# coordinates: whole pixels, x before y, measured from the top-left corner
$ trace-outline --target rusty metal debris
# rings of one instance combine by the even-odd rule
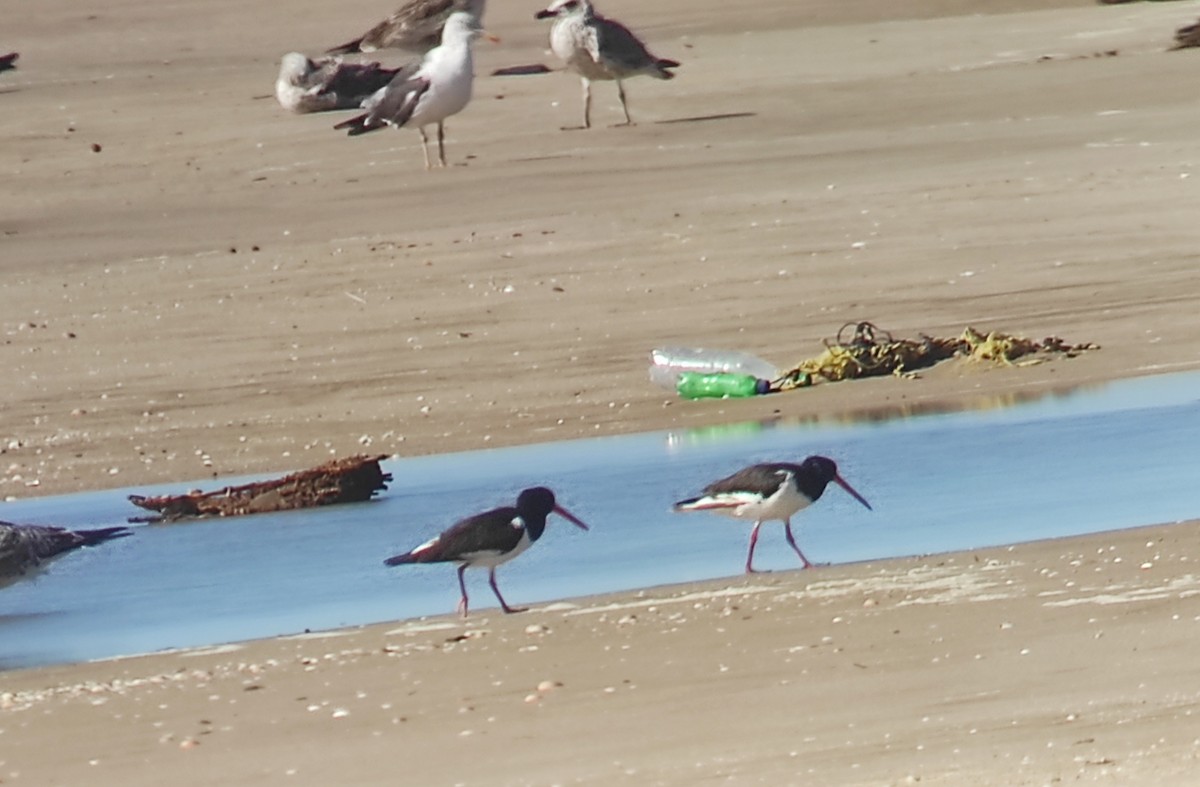
[[[142,508],[157,512],[156,516],[130,517],[129,522],[159,522],[206,517],[224,517],[290,510],[370,500],[377,491],[386,490],[393,476],[382,471],[379,464],[387,455],[368,456],[358,455],[329,461],[317,467],[289,475],[283,478],[247,484],[206,493],[195,491],[180,495],[148,496],[130,495],[128,500]]]
[[[843,325],[834,341],[825,341],[825,351],[818,357],[803,361],[781,375],[773,384],[773,389],[783,391],[810,386],[822,381],[836,381],[882,375],[913,376],[916,371],[957,356],[977,362],[989,361],[1005,365],[1026,365],[1043,362],[1046,354],[1063,354],[1070,357],[1099,346],[1090,343],[1071,345],[1056,337],[1049,337],[1040,342],[995,331],[985,334],[968,326],[960,336],[953,338],[939,338],[922,335],[917,339],[899,339],[868,321]],[[852,336],[844,337],[849,328],[854,328]]]

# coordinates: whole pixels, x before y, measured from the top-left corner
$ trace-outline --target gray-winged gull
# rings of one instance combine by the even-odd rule
[[[338,57],[325,57],[314,60],[297,51],[283,55],[275,89],[275,95],[280,105],[294,113],[308,113],[360,107],[363,101],[388,84],[401,69],[382,68],[379,63],[356,64],[343,62]]]
[[[406,126],[416,127],[421,136],[426,168],[430,168],[425,126],[436,123],[438,130],[438,151],[441,166],[446,166],[444,143],[444,120],[465,108],[471,98],[473,79],[472,42],[482,33],[476,17],[469,12],[455,12],[446,20],[441,45],[427,53],[420,63],[405,67],[390,83],[363,102],[364,113],[334,126],[335,129],[348,129],[348,135],[355,136],[388,126],[399,128]]]
[[[675,75],[668,69],[680,66],[678,62],[653,56],[641,41],[626,27],[597,13],[589,0],[555,0],[549,7],[534,14],[537,19],[556,18],[550,34],[551,48],[555,55],[564,61],[567,68],[580,74],[583,91],[583,128],[590,128],[591,82],[595,80],[615,80],[627,126],[632,124],[621,80],[641,74],[661,79],[671,79]]]
[[[385,19],[356,39],[328,50],[327,54],[345,54],[357,52],[369,52],[386,48],[397,48],[417,54],[424,54],[440,44],[444,24],[451,14],[458,11],[469,12],[481,25],[486,0],[411,0]]]

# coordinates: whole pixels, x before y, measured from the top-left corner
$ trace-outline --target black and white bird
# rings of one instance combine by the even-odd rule
[[[408,552],[388,558],[384,563],[389,566],[417,563],[453,562],[459,564],[457,571],[461,594],[458,611],[465,618],[468,612],[468,597],[464,577],[465,569],[472,567],[486,567],[489,571],[489,583],[505,613],[523,611],[509,606],[498,589],[495,576],[496,567],[511,560],[526,550],[543,535],[550,513],[556,513],[583,530],[589,530],[587,525],[557,503],[552,491],[543,486],[524,489],[519,495],[515,506],[505,506],[486,511],[461,520],[442,533]]]
[[[9,586],[24,578],[32,576],[50,561],[78,548],[94,545],[132,534],[128,528],[116,527],[82,530],[77,531],[59,527],[32,525],[21,525],[0,521],[0,589]]]
[[[548,7],[534,15],[539,19],[555,18],[550,34],[551,50],[569,69],[578,73],[582,81],[583,101],[583,128],[590,128],[591,82],[599,80],[615,80],[625,119],[625,125],[632,125],[622,81],[634,76],[645,75],[664,80],[675,77],[669,69],[680,66],[677,61],[657,57],[651,54],[643,43],[624,25],[597,13],[589,0],[556,0]]]
[[[836,463],[827,457],[815,455],[807,457],[802,463],[767,463],[748,466],[730,476],[709,484],[700,496],[674,503],[675,512],[710,511],[754,521],[745,568],[747,574],[756,572],[752,564],[760,527],[764,521],[779,519],[784,522],[787,541],[801,559],[803,569],[812,565],[797,545],[790,524],[790,517],[819,499],[830,481],[836,483],[870,510],[870,504],[839,475]]]
[[[363,101],[390,83],[401,69],[384,68],[378,63],[346,63],[337,57],[310,58],[300,52],[289,52],[282,57],[275,88],[276,99],[282,107],[297,114],[356,108],[361,106]]]
[[[406,66],[386,85],[363,102],[364,113],[335,125],[334,129],[347,130],[351,137],[389,126],[396,128],[415,127],[421,135],[426,169],[431,167],[425,126],[436,124],[440,166],[445,167],[444,128],[445,119],[463,110],[471,99],[473,82],[472,43],[482,32],[477,19],[469,12],[455,12],[447,19],[443,32],[441,45],[429,51],[420,63]]]
[[[440,44],[445,23],[453,12],[469,12],[481,25],[486,0],[410,0],[361,36],[327,51],[331,55],[370,52],[388,48],[399,49],[413,54],[422,55]]]

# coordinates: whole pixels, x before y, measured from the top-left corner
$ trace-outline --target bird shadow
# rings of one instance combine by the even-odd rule
[[[691,123],[706,122],[754,117],[758,114],[754,112],[734,112],[730,113],[725,113],[677,118],[654,121],[657,124],[663,125],[668,124]]]
[[[541,63],[517,65],[494,69],[491,73],[492,76],[522,76],[544,74],[552,73],[553,69]]]

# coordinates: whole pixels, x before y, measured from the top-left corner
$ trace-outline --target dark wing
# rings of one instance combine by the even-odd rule
[[[359,37],[343,44],[327,49],[325,54],[330,55],[341,55],[359,52],[364,38]]]
[[[441,33],[447,18],[455,9],[455,0],[412,0],[365,36],[364,41],[381,46],[418,47],[427,49],[435,47],[440,43]]]
[[[375,62],[363,64],[340,64],[324,83],[321,93],[332,93],[351,101],[357,97],[359,103],[390,83],[402,69],[387,69]]]
[[[328,50],[327,54],[345,54],[362,51],[368,52],[383,48],[394,47],[420,52],[428,51],[440,43],[441,32],[447,18],[454,9],[457,0],[411,0],[358,38]]]
[[[642,42],[628,29],[618,22],[605,18],[597,17],[595,21],[594,51],[590,52],[596,61],[617,72],[638,71],[651,66],[658,60],[648,52]],[[589,50],[593,45],[593,41],[589,41]]]
[[[501,507],[472,516],[459,521],[438,536],[406,553],[388,559],[385,563],[389,565],[408,563],[455,562],[477,554],[493,552],[498,554],[511,551],[521,540],[525,527],[514,507]]]
[[[387,125],[402,126],[410,119],[420,98],[430,88],[430,81],[424,77],[405,79],[404,68],[383,91],[373,96],[363,103],[368,112],[335,125],[334,129],[347,129],[350,137],[379,129]]]
[[[410,118],[419,100],[429,88],[432,82],[426,77],[409,77],[402,71],[388,85],[384,91],[368,110],[373,121],[402,127]]]
[[[737,493],[749,493],[770,496],[786,478],[789,471],[794,472],[798,468],[793,465],[770,463],[752,465],[742,469],[732,475],[709,484],[704,490],[705,494],[713,495]]]
[[[19,57],[19,53],[13,52],[8,54],[0,56],[0,72],[8,70],[16,70],[16,62]]]

